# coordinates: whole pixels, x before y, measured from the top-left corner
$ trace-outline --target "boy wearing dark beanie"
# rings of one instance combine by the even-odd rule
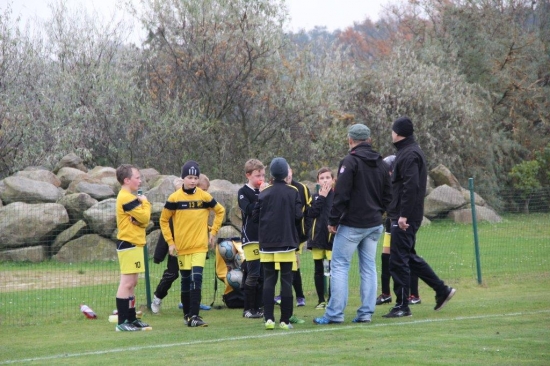
[[[274,179],[273,184],[268,186],[260,192],[257,203],[253,212],[253,219],[259,223],[259,239],[260,259],[264,273],[264,284],[263,291],[265,330],[273,330],[275,326],[274,307],[273,300],[279,272],[274,269],[277,262],[280,266],[281,288],[281,312],[279,328],[284,329],[291,329],[290,318],[293,312],[292,276],[292,267],[296,260],[295,252],[299,244],[299,239],[295,224],[303,218],[302,205],[298,191],[295,187],[286,184],[285,179],[288,174],[288,162],[283,158],[274,158],[270,165],[270,173]]]
[[[208,193],[198,187],[200,171],[198,163],[191,160],[183,164],[181,176],[183,180],[182,188],[170,195],[161,213],[160,222],[161,231],[169,247],[169,255],[177,256],[181,278],[181,299],[184,317],[184,323],[191,327],[203,327],[208,326],[199,315],[201,296],[202,278],[208,247],[204,239],[209,236],[210,248],[214,248],[217,233],[221,226],[226,209]],[[216,214],[209,234],[208,232],[208,220],[211,210]],[[170,229],[169,222],[172,219],[174,233]]]

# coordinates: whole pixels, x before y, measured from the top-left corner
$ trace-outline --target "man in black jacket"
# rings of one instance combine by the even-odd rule
[[[392,318],[411,316],[408,300],[411,272],[416,275],[432,288],[436,293],[436,305],[434,310],[439,310],[452,298],[456,290],[446,285],[435,273],[426,261],[416,254],[415,248],[416,240],[416,233],[422,223],[427,181],[427,170],[425,157],[413,135],[414,130],[412,122],[408,117],[404,116],[394,121],[392,128],[392,140],[397,150],[392,177],[392,201],[388,209],[388,215],[391,220],[390,264],[389,269],[394,282],[394,290],[396,297],[396,305],[383,317]]]
[[[348,129],[349,154],[342,160],[339,166],[334,198],[329,218],[329,232],[336,234],[334,238],[331,265],[331,296],[323,317],[314,318],[313,322],[320,325],[343,322],[348,296],[348,274],[354,251],[358,252],[361,283],[360,288],[361,305],[357,310],[357,314],[353,322],[358,323],[369,323],[375,309],[377,286],[377,278],[375,258],[378,240],[383,231],[382,216],[391,200],[391,186],[388,168],[379,153],[373,150],[370,144],[370,129],[363,124],[355,124]]]

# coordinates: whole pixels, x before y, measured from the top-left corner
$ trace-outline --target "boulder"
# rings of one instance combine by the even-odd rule
[[[424,207],[424,215],[431,219],[435,218],[439,216],[446,215],[450,211],[464,206],[467,202],[460,191],[447,185],[441,185],[436,188],[425,198]]]
[[[486,204],[485,200],[478,194],[475,191],[474,193],[474,202],[476,205],[483,206]],[[470,191],[466,189],[462,188],[461,191],[464,197],[467,202],[470,202]]]
[[[151,215],[150,219],[154,224],[155,226],[160,227],[159,220],[163,209],[165,204],[165,202],[152,202],[151,205]]]
[[[97,203],[83,213],[84,220],[87,222],[92,232],[100,235],[106,238],[110,237],[117,226],[116,219],[116,199],[112,198]]]
[[[108,261],[115,261],[118,259],[116,249],[116,243],[108,239],[96,234],[87,234],[70,241],[63,245],[57,254],[52,257],[56,261],[68,263],[86,262],[99,260]]]
[[[49,183],[57,187],[61,187],[61,182],[59,178],[53,173],[47,170],[36,169],[38,170],[26,170],[20,171],[14,174],[14,176],[21,176],[30,179],[38,181],[45,182]]]
[[[29,204],[22,202],[16,202],[0,208],[0,236],[0,248],[11,248],[41,245],[51,240],[69,224],[69,218],[67,212],[62,205],[55,203],[49,203]]]
[[[231,225],[225,225],[220,228],[220,229],[217,235],[218,240],[219,239],[226,239],[236,237],[240,237],[241,235],[240,231]]]
[[[74,153],[70,153],[62,158],[56,165],[53,172],[56,174],[60,171],[59,170],[65,167],[69,167],[78,169],[84,172],[87,172],[87,169],[83,163],[83,160],[75,154]]]
[[[158,242],[159,238],[161,234],[161,231],[162,230],[158,229],[153,231],[146,236],[146,240],[147,244],[149,258],[152,258]]]
[[[109,167],[104,167],[98,166],[87,172],[89,173],[87,174],[93,179],[102,184],[105,184],[111,187],[116,194],[117,194],[121,186],[117,179],[116,174],[116,169]],[[144,189],[145,191],[145,186]]]
[[[143,169],[140,169],[140,171],[142,178],[142,183],[144,179],[149,185],[149,183],[150,181],[155,178],[159,176],[160,174],[156,169],[152,168],[147,168]]]
[[[502,218],[493,210],[485,206],[476,206],[476,221],[481,222],[498,223],[502,221]],[[448,217],[455,221],[457,223],[471,224],[473,222],[472,217],[472,212],[470,207],[449,212]]]
[[[71,183],[67,189],[66,194],[81,193],[85,193],[91,196],[91,197],[100,201],[117,196],[116,195],[112,187],[108,185],[103,183],[99,180],[94,178],[88,177],[84,177],[82,178],[77,178]]]
[[[79,237],[88,233],[88,226],[84,220],[80,220],[75,224],[62,232],[57,236],[50,248],[50,253],[53,255],[57,253],[64,244]]]
[[[28,247],[16,249],[8,250],[0,253],[0,262],[4,261],[25,262],[39,263],[46,259],[46,247],[41,245],[40,246]]]
[[[63,196],[59,199],[58,203],[64,206],[68,213],[71,223],[75,223],[79,220],[83,219],[83,212],[99,202],[86,193],[74,193]]]
[[[48,202],[52,203],[57,201],[61,197],[61,193],[56,186],[52,184],[31,179],[21,176],[11,176],[4,179],[2,187],[0,189],[0,199],[6,204],[17,202],[37,203],[38,202]]]
[[[64,167],[57,172],[57,176],[61,183],[61,187],[66,190],[72,182],[77,179],[81,179],[89,177],[87,173],[81,170],[74,168],[68,167]]]
[[[173,176],[167,176],[163,175],[156,178],[151,184],[152,188],[148,191],[145,192],[145,195],[150,202],[158,202],[165,203],[170,194],[172,194],[176,189],[174,186],[174,181],[181,178]]]
[[[462,188],[458,180],[445,165],[440,164],[429,172],[429,176],[433,179],[435,186],[438,187],[444,185],[446,185],[459,190]]]

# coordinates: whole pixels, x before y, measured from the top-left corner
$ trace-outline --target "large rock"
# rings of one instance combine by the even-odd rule
[[[162,235],[160,229],[158,229],[151,232],[151,233],[146,236],[146,243],[147,245],[149,258],[152,258],[158,242],[160,235]]]
[[[69,167],[78,169],[84,171],[82,172],[87,172],[87,169],[83,163],[83,160],[75,154],[74,153],[70,153],[62,158],[57,164],[53,171],[56,175],[57,174],[59,170],[65,167]]]
[[[146,181],[149,186],[149,182],[160,175],[160,174],[156,169],[152,168],[147,168],[143,169],[140,169],[140,171],[142,178],[142,184],[144,180]]]
[[[435,186],[438,187],[443,185],[447,185],[460,191],[461,186],[458,180],[445,165],[440,164],[429,172],[429,176],[433,179]]]
[[[164,202],[152,202],[151,205],[151,215],[150,219],[154,224],[155,226],[160,227],[159,220],[163,209],[165,204]]]
[[[16,202],[25,202],[29,203],[46,202],[55,202],[60,198],[62,194],[55,185],[45,182],[38,181],[21,176],[11,176],[3,179],[3,185],[0,189],[0,197],[5,204]]]
[[[167,176],[163,175],[156,178],[152,181],[150,190],[145,192],[147,199],[151,202],[160,202],[165,203],[170,194],[172,194],[176,189],[174,183],[177,179],[182,179],[175,176]]]
[[[55,203],[51,203],[29,204],[21,202],[16,202],[0,208],[0,248],[9,248],[39,245],[51,240],[61,231],[66,227],[69,222],[69,218],[66,210],[62,205]]]
[[[226,239],[230,238],[239,237],[241,236],[241,233],[234,227],[230,225],[226,225],[221,227],[217,235],[218,240],[219,239]]]
[[[87,234],[89,235],[84,235],[63,245],[57,254],[52,257],[56,261],[68,263],[85,262],[98,260],[109,261],[115,261],[118,259],[116,249],[116,243],[108,239],[96,234]]]
[[[67,189],[66,194],[81,193],[85,193],[91,196],[91,197],[100,201],[117,196],[116,195],[112,187],[107,184],[102,183],[100,180],[90,177],[88,178],[80,178],[76,179],[71,183]]]
[[[89,173],[87,174],[92,178],[98,181],[99,183],[109,185],[113,190],[116,194],[120,189],[121,185],[117,180],[116,173],[116,169],[109,167],[104,167],[98,166],[87,172]]]
[[[9,250],[0,252],[0,261],[28,262],[37,263],[44,261],[46,258],[46,247],[39,245],[41,246],[28,247],[16,249]]]
[[[117,225],[116,220],[116,199],[107,199],[96,204],[83,213],[84,220],[87,222],[92,232],[107,238],[110,238]]]
[[[474,202],[476,205],[483,206],[486,204],[485,200],[478,194],[475,191],[474,193]],[[466,201],[469,202],[471,201],[470,195],[470,191],[466,189],[462,188],[461,191]]]
[[[50,248],[52,255],[56,254],[64,244],[68,242],[84,235],[88,233],[88,226],[84,220],[80,220],[75,224],[62,232],[57,236]]]
[[[36,170],[25,170],[15,173],[15,176],[21,176],[30,179],[38,181],[45,182],[49,183],[57,187],[61,187],[61,182],[59,178],[53,173],[47,170],[38,169]]]
[[[87,173],[81,170],[75,168],[69,167],[63,167],[57,172],[57,176],[61,183],[61,187],[66,190],[72,182],[78,179],[83,179],[89,177]]]
[[[86,193],[74,193],[66,195],[59,199],[58,203],[63,205],[67,211],[70,219],[70,223],[75,223],[79,220],[83,219],[83,213],[88,209],[99,202]]]
[[[484,206],[476,206],[476,221],[481,222],[498,223],[502,221],[502,219],[496,212],[489,208]],[[470,224],[473,222],[472,217],[472,213],[471,208],[467,208],[456,210],[451,211],[448,216],[453,220],[458,223]]]
[[[431,219],[444,215],[447,215],[449,211],[459,208],[468,203],[460,191],[447,185],[443,185],[436,188],[425,198],[424,209],[424,215]]]

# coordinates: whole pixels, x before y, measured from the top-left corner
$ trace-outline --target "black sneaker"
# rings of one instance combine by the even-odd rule
[[[392,302],[392,298],[391,295],[385,294],[382,293],[382,294],[377,297],[376,301],[376,305],[388,304]]]
[[[201,317],[197,315],[194,315],[188,319],[188,326],[191,327],[206,327],[209,325],[203,321]]]
[[[390,312],[385,315],[382,317],[389,318],[409,317],[413,315],[412,314],[408,306],[403,308],[396,306],[391,309]]]
[[[184,317],[184,325],[188,325],[189,320],[190,316],[187,314],[185,314]]]
[[[139,319],[137,319],[132,322],[132,323],[135,327],[140,328],[144,331],[147,330],[152,330],[152,327],[148,324],[143,322]]]
[[[252,309],[248,310],[243,311],[243,317],[246,318],[252,318],[256,319],[257,318],[261,318],[263,317],[263,313],[261,314]]]
[[[453,297],[457,290],[451,287],[447,287],[447,290],[443,296],[437,296],[435,297],[436,303],[434,310],[439,310],[444,306],[445,306],[448,301]]]
[[[409,304],[412,305],[421,304],[421,300],[420,298],[413,295],[410,295],[408,299]]]
[[[132,323],[131,323],[126,320],[124,323],[120,324],[118,324],[115,328],[116,331],[142,331],[142,329],[138,327],[137,327]]]

